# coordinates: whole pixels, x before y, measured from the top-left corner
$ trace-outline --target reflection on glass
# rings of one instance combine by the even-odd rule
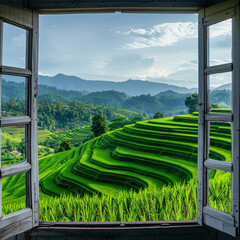
[[[231,213],[232,209],[231,202],[231,173],[218,170],[211,169],[210,171],[209,169],[209,205],[210,207],[227,213]]]
[[[17,211],[26,208],[26,173],[21,173],[23,174],[18,174],[13,176],[7,177],[2,180],[2,208],[3,216]]]
[[[210,108],[211,108],[210,112],[213,113],[219,113],[223,114],[226,113],[231,113],[231,103],[232,93],[231,89],[232,79],[232,72],[226,72],[228,73],[214,74],[209,76],[210,92]]]
[[[2,78],[2,96],[1,100],[2,108],[1,116],[5,117],[16,116],[21,116],[26,115],[26,111],[27,91],[27,78],[23,77],[20,77],[3,75]]]
[[[24,126],[18,125],[20,126],[15,126],[3,127],[1,130],[1,161],[2,167],[5,167],[25,160],[26,147],[25,144],[25,126]]]
[[[210,125],[210,147],[209,158],[215,160],[227,161],[231,161],[231,124],[229,123],[211,122]]]
[[[209,27],[209,62],[210,66],[223,64],[232,62],[232,19],[230,19],[213,25]]]
[[[3,65],[7,66],[25,68],[26,66],[26,47],[27,31],[21,28],[12,25],[7,23],[4,23],[3,28]]]

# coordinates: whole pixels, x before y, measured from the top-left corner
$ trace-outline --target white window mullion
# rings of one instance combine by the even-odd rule
[[[39,225],[39,185],[38,178],[39,180],[38,165],[38,150],[37,127],[37,100],[38,88],[37,90],[38,82],[38,51],[39,29],[39,14],[33,14],[33,29],[30,35],[30,42],[31,42],[29,51],[31,55],[29,59],[29,66],[32,72],[32,74],[29,82],[30,86],[29,85],[30,92],[29,99],[30,97],[29,106],[29,113],[31,118],[31,122],[28,129],[28,137],[31,141],[28,141],[28,145],[30,160],[32,167],[30,174],[29,172],[30,187],[28,188],[31,192],[27,195],[31,196],[29,203],[33,211],[33,227]]]
[[[239,236],[239,211],[240,207],[239,198],[240,190],[239,192],[240,182],[239,170],[240,152],[240,26],[239,5],[236,9],[236,14],[233,18],[233,47],[232,56],[233,60],[232,85],[232,111],[233,115],[232,130],[232,162],[233,166],[232,183],[232,211],[235,218],[235,225],[237,229],[237,233]]]
[[[205,117],[206,107],[206,96],[205,91],[206,87],[205,70],[207,58],[207,48],[206,44],[207,30],[203,23],[204,15],[204,10],[199,13],[199,32],[198,30],[199,38],[199,81],[198,85],[199,103],[199,107],[198,130],[198,223],[203,225],[203,206],[207,204],[206,191],[207,184],[206,173],[206,168],[204,167],[204,163],[206,148],[206,132],[207,134],[206,127]]]

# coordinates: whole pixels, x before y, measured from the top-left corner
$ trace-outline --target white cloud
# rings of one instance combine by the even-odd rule
[[[210,37],[215,38],[219,38],[217,37],[223,36],[230,35],[232,30],[231,25],[232,27],[232,20],[230,19],[231,20],[227,20],[211,26],[210,29]]]
[[[132,29],[124,34],[127,35],[133,33],[139,34],[142,35],[148,34],[147,30],[146,30],[142,28],[138,28],[136,29]]]
[[[189,22],[178,22],[174,23],[166,23],[155,25],[152,27],[148,29],[136,28],[138,29],[132,29],[124,34],[129,35],[134,35],[134,39],[133,42],[129,43],[124,46],[124,48],[132,49],[136,49],[150,47],[166,46],[170,46],[175,44],[179,41],[185,39],[193,38],[197,38],[197,23]]]
[[[39,71],[38,74],[42,76],[51,76],[51,75],[47,73],[43,73]]]
[[[165,69],[159,69],[158,67],[154,66],[148,69],[148,70],[141,74],[136,75],[133,79],[137,79],[146,80],[157,78],[164,78],[168,76],[169,75],[169,71]]]
[[[132,36],[133,40],[125,45],[124,48],[129,49],[136,49],[152,47],[159,47],[170,46],[174,45],[180,41],[186,39],[198,38],[198,23],[190,22],[177,22],[173,23],[166,23],[155,25],[147,29],[139,28],[133,28],[122,34]],[[217,38],[231,34],[231,22],[232,21],[228,20],[212,26],[210,29],[210,34],[211,38]]]

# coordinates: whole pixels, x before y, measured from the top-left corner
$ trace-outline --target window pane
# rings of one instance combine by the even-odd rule
[[[215,160],[227,161],[231,161],[231,125],[232,124],[228,123],[211,122],[210,125],[210,149],[209,158]]]
[[[228,73],[214,74],[209,76],[210,92],[210,97],[209,102],[211,110],[209,111],[212,113],[222,113],[220,114],[227,113],[231,113],[231,102],[232,94],[231,90],[232,78],[232,72],[226,72]]]
[[[17,125],[19,126],[15,126],[3,127],[1,130],[1,159],[2,167],[4,167],[21,162],[21,161],[25,161],[26,146],[25,145],[25,126]]]
[[[24,68],[26,67],[26,41],[27,31],[21,28],[14,26],[10,24],[4,23],[3,28],[3,65],[15,67],[19,67]]]
[[[1,115],[5,117],[26,115],[27,113],[27,83],[27,78],[23,77],[20,77],[3,75],[2,78],[2,97],[1,101],[2,105],[2,111]]]
[[[13,176],[7,177],[2,180],[2,206],[3,216],[17,211],[26,208],[26,173],[21,173],[23,174],[18,174]]]
[[[209,169],[209,206],[215,209],[229,213],[231,213],[232,209],[231,204],[231,173],[218,170],[211,169],[210,171]]]
[[[230,19],[213,25],[209,27],[209,64],[210,66],[223,64],[232,62],[232,19]]]

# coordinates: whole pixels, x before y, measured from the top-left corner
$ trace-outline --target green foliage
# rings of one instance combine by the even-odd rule
[[[7,140],[6,138],[6,148],[8,152],[9,150],[9,152],[13,151],[13,145],[8,138]]]
[[[152,117],[155,119],[163,118],[164,116],[164,114],[160,112],[156,112],[154,116]]]
[[[97,137],[107,132],[108,130],[108,126],[107,119],[101,114],[97,114],[99,115],[94,116],[92,122],[91,130],[93,133],[95,137]]]
[[[211,104],[211,108],[221,108],[221,105],[219,104]]]
[[[82,97],[82,101],[87,103],[91,103],[103,106],[113,107],[117,107],[121,108],[123,104],[129,97],[124,93],[111,90],[109,91],[94,92]]]
[[[157,98],[149,94],[147,95],[142,95],[133,97],[125,101],[123,105],[124,108],[130,109],[134,111],[140,111],[150,113],[154,113],[158,111],[158,110],[162,108],[162,103],[157,100]]]
[[[62,142],[61,142],[60,146],[57,147],[55,151],[56,153],[61,152],[67,151],[71,149],[71,146],[69,141],[65,140]]]
[[[215,104],[217,104],[224,108],[231,108],[231,91],[229,90],[225,90],[225,89],[223,90],[214,90],[210,92],[210,103]]]
[[[188,107],[189,111],[190,114],[197,111],[198,109],[198,93],[193,93],[191,96],[187,97],[186,96],[185,105]]]
[[[74,101],[68,105],[58,102],[53,103],[49,103],[43,102],[39,103],[38,112],[38,125],[47,129],[53,131],[60,129],[68,130],[83,126],[90,125],[92,120],[92,116],[100,114],[107,117],[109,121],[110,120],[116,118],[117,118],[117,114],[121,114],[125,117],[130,117],[139,115],[138,113],[130,111],[123,109],[104,107],[92,104],[83,103],[83,102]]]
[[[133,124],[139,121],[143,121],[143,117],[136,117],[129,119],[130,120],[124,118],[114,119],[110,122],[109,126],[109,130],[111,131],[116,129],[124,127],[126,125]]]

